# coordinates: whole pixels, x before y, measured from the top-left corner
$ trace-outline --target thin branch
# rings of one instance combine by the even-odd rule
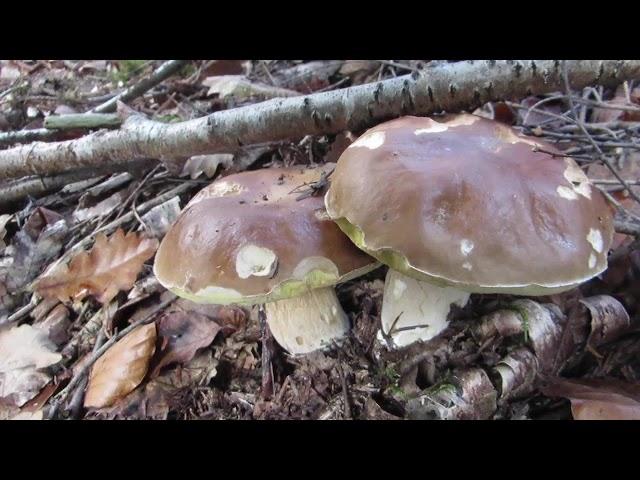
[[[189,62],[185,60],[170,60],[165,62],[149,76],[144,78],[134,85],[126,89],[118,95],[89,111],[96,113],[107,113],[116,111],[118,101],[126,103],[140,96],[169,77],[176,73]]]
[[[179,159],[198,154],[229,151],[239,146],[316,135],[337,133],[344,130],[358,131],[381,121],[401,115],[414,114],[425,115],[443,111],[471,110],[485,103],[507,97],[514,98],[557,91],[562,84],[560,61],[475,61],[429,65],[422,71],[379,82],[338,90],[288,98],[280,98],[234,109],[219,111],[205,117],[172,124],[163,124],[138,118],[134,115],[127,119],[120,130],[104,132],[65,142],[17,147],[0,152],[0,179],[31,174],[51,174],[70,169],[95,166],[107,162],[125,162],[139,157]],[[567,63],[572,83],[577,89],[595,83],[612,87],[629,78],[640,78],[640,61],[580,60]]]
[[[640,203],[640,198],[631,188],[623,177],[618,172],[610,161],[604,154],[598,145],[593,139],[584,125],[584,124],[575,113],[573,99],[571,93],[571,87],[569,80],[567,63],[566,60],[563,64],[562,74],[564,82],[572,112],[574,112],[575,120],[582,131],[598,154],[599,158],[607,167],[618,180],[627,190],[629,194],[636,202]]]

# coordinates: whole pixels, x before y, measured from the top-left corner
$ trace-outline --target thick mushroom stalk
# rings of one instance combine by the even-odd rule
[[[272,334],[278,343],[293,355],[305,354],[328,346],[343,337],[349,331],[349,321],[339,302],[333,287],[313,289],[302,295],[265,304],[268,324]]]
[[[470,293],[450,287],[440,287],[408,277],[397,271],[389,269],[386,278],[381,316],[382,326],[382,331],[379,336],[391,340],[389,347],[396,348],[405,346],[419,340],[426,341],[432,338],[445,329],[448,324],[447,318],[452,304],[463,308],[469,299]]]

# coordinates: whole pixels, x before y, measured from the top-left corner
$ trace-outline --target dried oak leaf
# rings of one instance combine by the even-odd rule
[[[627,383],[613,378],[599,379],[587,379],[581,380],[556,378],[548,381],[548,384],[541,389],[544,394],[548,396],[568,398],[571,402],[572,415],[575,420],[640,420],[640,384]]]
[[[206,347],[212,343],[221,328],[218,324],[201,314],[176,311],[165,315],[158,321],[158,333],[162,340],[161,355],[157,364],[154,368],[151,376],[155,377],[164,366],[176,363],[181,363],[185,364],[191,360],[199,349]]]
[[[46,298],[56,297],[61,301],[66,301],[70,298],[74,300],[79,300],[90,294],[103,304],[107,303],[114,298],[118,291],[131,289],[145,261],[153,256],[158,246],[158,239],[143,238],[134,232],[125,235],[122,229],[118,229],[109,239],[103,234],[99,234],[96,239],[95,244],[90,252],[82,252],[74,257],[68,266],[62,266],[60,270],[40,279],[35,287],[39,294]]]
[[[17,406],[21,406],[38,394],[43,387],[51,380],[50,374],[39,370],[61,361],[62,356],[55,352],[55,347],[44,332],[27,324],[19,326],[5,326],[0,331],[0,397]]]
[[[147,372],[150,360],[155,351],[156,333],[155,322],[137,328],[125,336],[99,358],[92,368],[85,397],[84,406],[90,408],[99,408],[108,407],[131,392],[141,383]]]

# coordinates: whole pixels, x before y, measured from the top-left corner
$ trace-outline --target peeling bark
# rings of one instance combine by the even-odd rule
[[[472,61],[435,65],[409,75],[369,84],[305,96],[272,100],[240,108],[217,112],[205,117],[174,124],[163,124],[130,117],[118,131],[98,132],[79,139],[55,143],[36,143],[0,151],[0,179],[30,175],[48,175],[71,169],[92,167],[142,158],[183,158],[194,155],[228,151],[239,146],[304,136],[335,133],[346,130],[357,131],[384,120],[403,115],[414,114],[425,115],[442,111],[472,110],[489,101],[512,99],[554,91],[563,88],[561,61]],[[570,82],[574,89],[594,84],[613,86],[629,79],[640,78],[640,61],[582,60],[566,62]]]
[[[408,419],[424,420],[429,419],[447,420],[451,419],[468,420],[490,419],[496,410],[497,393],[483,368],[474,368],[457,372],[451,379],[428,389],[426,393],[408,401],[406,408]]]

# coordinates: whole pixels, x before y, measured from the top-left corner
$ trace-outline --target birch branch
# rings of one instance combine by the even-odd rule
[[[411,114],[427,115],[436,112],[470,110],[490,101],[519,98],[561,90],[564,86],[560,61],[471,61],[435,65],[409,75],[369,84],[299,97],[275,99],[252,105],[213,113],[204,117],[174,124],[157,123],[135,116],[129,117],[118,131],[98,132],[75,140],[53,143],[36,143],[0,151],[0,178],[39,174],[46,175],[77,168],[89,168],[107,163],[120,163],[139,158],[179,159],[194,155],[228,151],[239,146],[301,137],[307,135],[331,134],[346,130],[357,131],[393,117]],[[626,80],[640,78],[640,60],[581,60],[567,62],[568,76],[573,89],[595,84],[614,86]]]

